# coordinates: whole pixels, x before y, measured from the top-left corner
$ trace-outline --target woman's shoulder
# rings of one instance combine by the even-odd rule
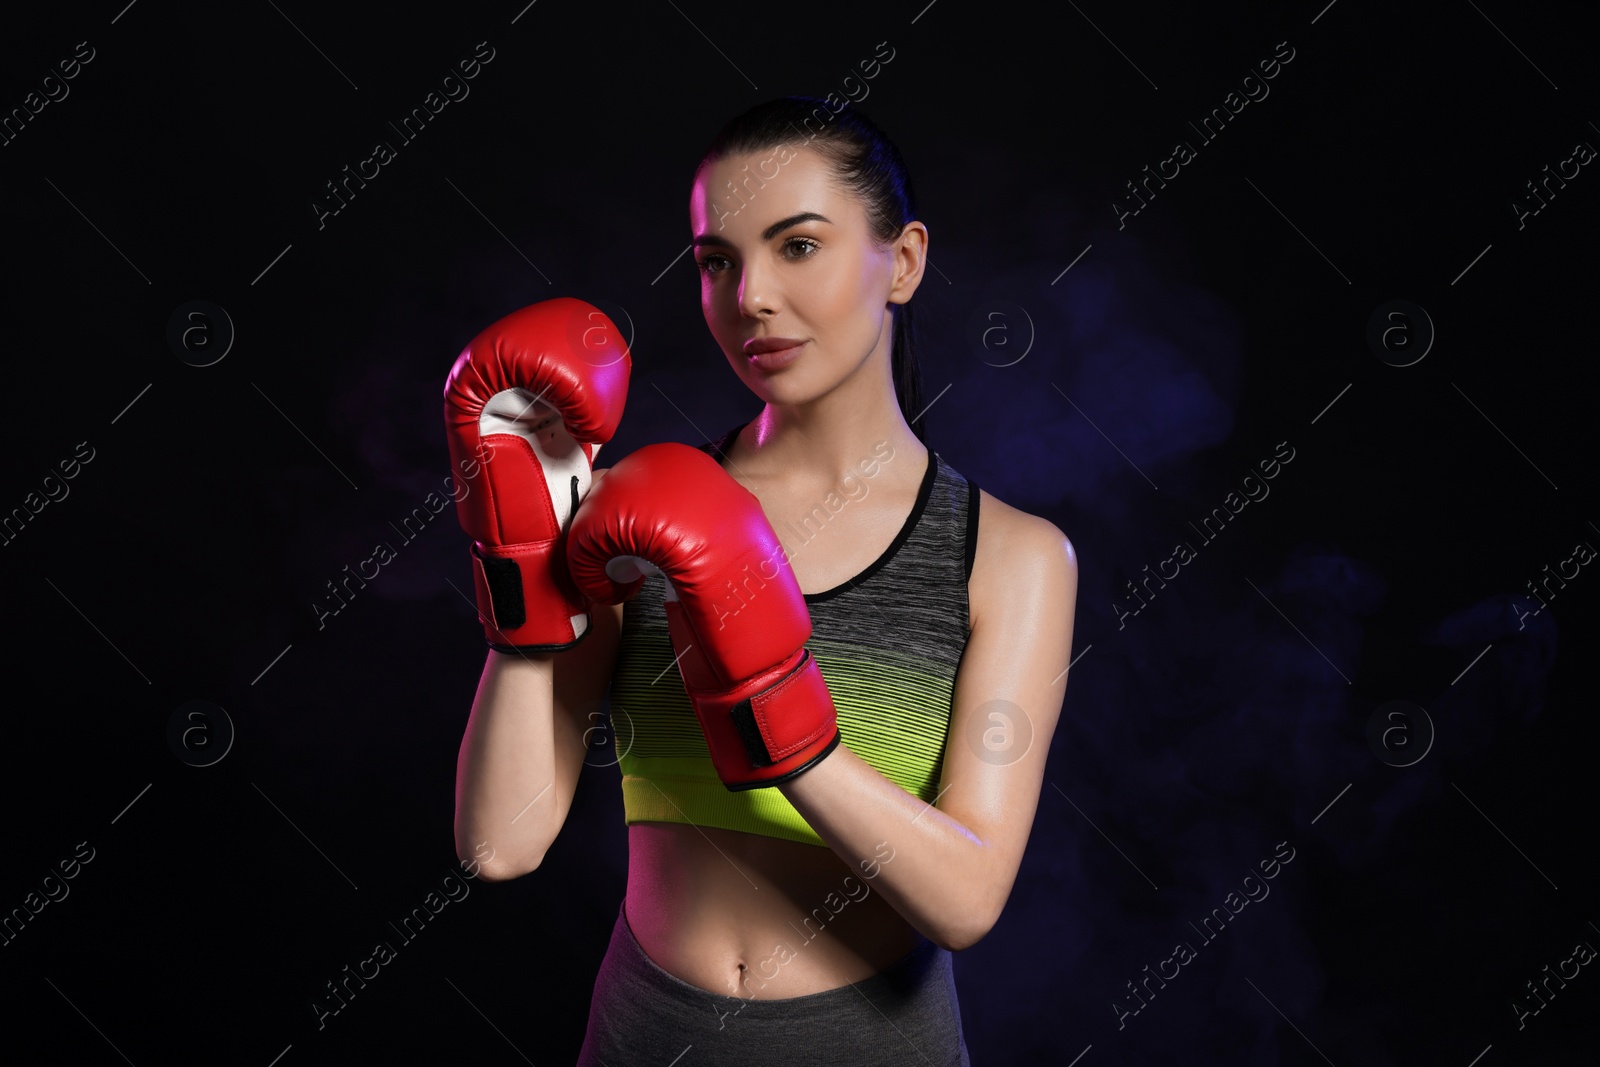
[[[968,591],[975,621],[986,604],[1029,603],[1039,597],[1076,595],[1077,555],[1068,535],[1049,519],[1017,508],[975,486],[975,503],[978,509],[977,539]]]
[[[1072,556],[1072,545],[1066,534],[1049,519],[1010,505],[974,484],[973,489],[977,498],[980,536],[978,542],[977,557],[980,561],[987,556],[992,560],[1005,557],[1017,552],[1033,555],[1063,552]]]

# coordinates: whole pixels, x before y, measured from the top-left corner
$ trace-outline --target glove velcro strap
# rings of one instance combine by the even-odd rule
[[[830,752],[838,737],[836,712],[826,683],[815,660],[807,650],[802,650],[801,658],[794,668],[772,686],[736,704],[729,713],[754,768],[767,768],[825,744]]]
[[[473,554],[476,575],[488,600],[490,621],[503,630],[519,627],[526,622],[526,605],[523,593],[522,569],[515,559],[482,555],[475,544]]]
[[[499,650],[556,651],[573,646],[587,630],[586,604],[552,570],[550,555],[565,548],[560,538],[511,546],[486,546],[475,542],[471,549],[477,601],[489,644]]]

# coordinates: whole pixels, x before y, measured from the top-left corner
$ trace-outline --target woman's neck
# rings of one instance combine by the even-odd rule
[[[858,474],[863,464],[882,458],[887,446],[895,456],[921,457],[927,450],[909,427],[892,393],[887,398],[867,403],[850,403],[846,397],[825,397],[802,407],[767,405],[724,450],[747,478],[758,480],[780,479],[797,487],[834,484],[847,475]]]

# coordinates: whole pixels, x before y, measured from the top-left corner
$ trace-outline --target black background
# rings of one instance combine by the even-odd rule
[[[1535,616],[1526,584],[1600,536],[1592,488],[1596,182],[1587,165],[1520,226],[1512,203],[1581,141],[1600,146],[1592,48],[1575,11],[1492,4],[1141,5],[557,3],[326,10],[287,2],[223,6],[144,2],[7,15],[0,52],[7,115],[86,40],[95,57],[1,148],[8,377],[0,513],[71,490],[8,532],[0,557],[7,625],[4,914],[86,841],[95,858],[0,948],[8,1044],[78,1063],[571,1062],[626,876],[617,770],[597,751],[564,831],[538,872],[454,902],[320,1030],[311,1004],[456,867],[451,831],[456,752],[484,655],[462,534],[447,510],[335,616],[311,606],[449,474],[439,399],[450,362],[479,328],[528,302],[574,294],[614,312],[634,336],[629,407],[607,462],[653,440],[702,441],[756,412],[700,320],[685,207],[694,163],[721,122],[770,96],[838,92],[885,40],[893,52],[860,101],[910,163],[933,263],[917,296],[930,444],[983,488],[1065,530],[1081,560],[1073,668],[1028,852],[1001,923],[955,964],[974,1063],[1594,1064],[1600,984],[1587,967],[1518,1028],[1526,982],[1600,936],[1594,869],[1594,576],[1586,566]],[[1271,888],[1136,1016],[1112,1006],[1282,841],[1295,851]],[[1393,367],[1366,342],[1370,315],[1393,299],[1423,307],[1438,334],[1422,361]],[[192,367],[166,340],[173,313],[193,299],[223,307],[237,335],[219,363]],[[219,763],[190,767],[167,740],[169,720],[190,699],[220,705],[237,735]],[[1189,531],[1283,441],[1295,458],[1211,545]],[[482,43],[494,57],[410,144],[390,129]],[[1211,144],[1189,129],[1281,45],[1294,56]],[[1120,230],[1112,204],[1182,138],[1199,154]],[[313,203],[382,139],[397,157],[320,227]],[[1124,586],[1182,539],[1199,555],[1136,616]],[[1384,750],[1368,743],[1368,722],[1396,699],[1425,708],[1434,738],[1414,710]],[[83,441],[94,453],[69,482],[45,480]]]

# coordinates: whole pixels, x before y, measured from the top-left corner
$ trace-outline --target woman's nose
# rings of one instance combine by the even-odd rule
[[[745,316],[756,317],[763,313],[773,314],[778,310],[779,299],[775,279],[759,265],[747,263],[742,269],[739,290],[739,309]]]

